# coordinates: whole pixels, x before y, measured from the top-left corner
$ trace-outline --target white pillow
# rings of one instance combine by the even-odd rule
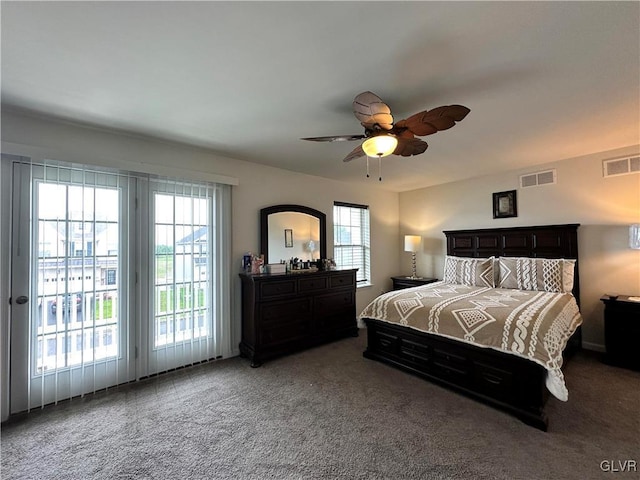
[[[504,288],[564,293],[571,293],[573,289],[574,279],[575,260],[519,257],[502,257],[498,259],[499,277],[498,287]]]
[[[475,258],[448,256],[448,254],[445,258],[443,277],[443,281],[447,283],[471,286],[495,287],[494,272],[494,257],[484,258]]]
[[[575,268],[576,260],[572,259],[562,259],[563,265],[563,291],[566,293],[572,293],[574,286],[574,282]]]

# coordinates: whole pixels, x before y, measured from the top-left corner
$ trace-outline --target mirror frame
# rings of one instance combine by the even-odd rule
[[[260,210],[260,236],[261,252],[265,258],[265,263],[269,263],[268,232],[268,225],[269,215],[276,213],[290,212],[294,212],[306,214],[319,219],[320,259],[326,259],[326,215],[322,212],[306,206],[291,204],[283,204],[281,205],[276,205],[264,208]]]

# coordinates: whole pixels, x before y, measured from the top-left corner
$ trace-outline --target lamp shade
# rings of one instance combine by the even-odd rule
[[[390,155],[396,148],[398,141],[394,136],[388,135],[378,135],[368,139],[362,144],[362,148],[368,157],[384,157]]]
[[[629,248],[634,249],[640,249],[640,224],[632,224],[629,228]]]
[[[416,235],[405,235],[404,240],[404,251],[409,252],[418,252],[420,249],[421,241],[421,237]]]

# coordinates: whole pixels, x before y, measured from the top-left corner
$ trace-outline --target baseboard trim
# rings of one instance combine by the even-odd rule
[[[589,342],[582,341],[582,345],[583,349],[603,353],[607,352],[605,346],[600,344]]]

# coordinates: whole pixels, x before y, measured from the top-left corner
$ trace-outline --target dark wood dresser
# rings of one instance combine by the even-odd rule
[[[242,340],[239,346],[241,354],[249,358],[253,367],[259,367],[264,360],[296,351],[347,336],[358,336],[356,320],[356,268],[348,270],[323,271],[304,273],[274,274],[262,274],[258,275],[240,274],[242,282]]]
[[[611,365],[640,370],[640,353],[638,349],[638,339],[640,335],[640,302],[631,300],[627,296],[621,295],[615,298],[605,295],[601,299],[605,306],[604,311],[604,319],[606,354],[603,361]]]

